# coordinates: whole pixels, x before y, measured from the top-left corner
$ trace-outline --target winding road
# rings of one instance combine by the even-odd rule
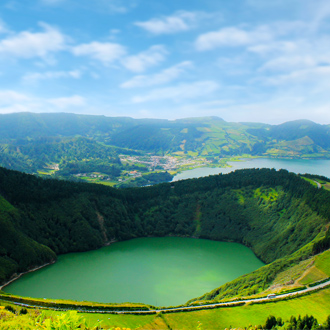
[[[179,312],[199,310],[208,309],[212,309],[223,306],[229,306],[227,307],[253,302],[259,302],[274,301],[284,299],[282,298],[297,296],[324,288],[330,285],[330,280],[325,282],[318,285],[294,292],[277,295],[272,298],[265,297],[252,299],[239,300],[227,302],[218,303],[203,305],[172,308],[163,308],[151,310],[120,311],[119,309],[118,311],[112,310],[113,311],[105,310],[89,310],[77,308],[67,309],[49,306],[46,307],[42,306],[26,304],[22,303],[14,302],[15,305],[26,307],[38,308],[54,310],[75,310],[80,311],[86,313],[98,313],[121,314],[152,314],[160,312]],[[3,296],[0,299],[5,300]]]

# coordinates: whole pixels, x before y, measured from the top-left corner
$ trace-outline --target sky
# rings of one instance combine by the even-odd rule
[[[217,116],[231,122],[258,122],[276,124],[298,119],[307,119],[323,124],[330,124],[330,0],[177,0],[173,1],[139,0],[0,0],[0,113],[27,112],[59,112],[140,118],[153,118],[174,119],[192,117]]]

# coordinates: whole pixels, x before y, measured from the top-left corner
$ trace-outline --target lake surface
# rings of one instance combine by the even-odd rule
[[[191,170],[181,172],[174,176],[173,181],[176,181],[186,179],[195,178],[223,173],[224,174],[234,171],[238,169],[251,168],[274,168],[277,170],[282,169],[286,169],[291,172],[304,174],[305,173],[315,174],[330,177],[330,160],[316,160],[294,159],[282,159],[260,158],[254,159],[244,159],[240,161],[232,162],[227,163],[232,167],[222,168],[214,168],[206,167],[198,168]]]
[[[45,298],[55,298],[104,302],[140,302],[158,306],[172,306],[184,303],[244,274],[249,273],[264,265],[253,253],[250,249],[240,244],[188,238],[165,237],[163,238],[142,238],[116,243],[98,250],[81,253],[74,253],[60,256],[55,264],[46,267],[35,272],[26,274],[16,281],[4,288],[4,291],[18,295]]]

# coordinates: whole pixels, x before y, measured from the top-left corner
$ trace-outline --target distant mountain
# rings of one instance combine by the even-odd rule
[[[52,163],[69,163],[69,168],[75,167],[83,170],[86,166],[80,162],[88,162],[92,165],[120,166],[118,159],[118,153],[150,153],[160,155],[170,154],[175,155],[202,157],[224,157],[248,154],[256,156],[302,158],[330,158],[330,125],[322,125],[306,120],[300,120],[288,122],[278,125],[270,125],[259,123],[229,123],[218,117],[187,118],[175,120],[143,119],[135,119],[127,117],[113,117],[81,115],[62,113],[41,114],[31,113],[16,113],[12,114],[0,115],[0,165],[13,169],[33,173]]]
[[[277,150],[277,154],[285,156],[298,156],[313,157],[318,156],[322,157],[321,155],[329,157],[328,153],[330,148],[330,129],[329,125],[321,125],[308,120],[296,120],[277,125],[271,126],[267,128],[249,129],[248,132],[258,137],[262,142],[265,147],[263,151],[271,155]]]
[[[0,115],[0,139],[20,139],[50,136],[70,136],[81,135],[85,136],[94,135],[98,133],[106,135],[114,132],[118,129],[128,128],[134,126],[135,119],[129,118],[113,118],[102,116],[79,115],[66,113],[47,113],[42,114],[32,113],[16,113],[10,114]]]
[[[256,135],[261,136],[265,138],[275,139],[279,141],[281,140],[290,141],[299,139],[303,138],[307,136],[311,138],[314,142],[323,147],[329,147],[330,143],[330,127],[327,125],[320,125],[308,120],[297,120],[288,122],[278,125],[272,126],[268,128],[262,128],[258,130],[250,130],[251,134],[256,133]]]

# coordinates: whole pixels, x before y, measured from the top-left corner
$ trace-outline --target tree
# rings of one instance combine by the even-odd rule
[[[277,324],[277,322],[275,316],[271,315],[266,319],[266,322],[263,328],[267,330],[269,330],[276,326]]]

